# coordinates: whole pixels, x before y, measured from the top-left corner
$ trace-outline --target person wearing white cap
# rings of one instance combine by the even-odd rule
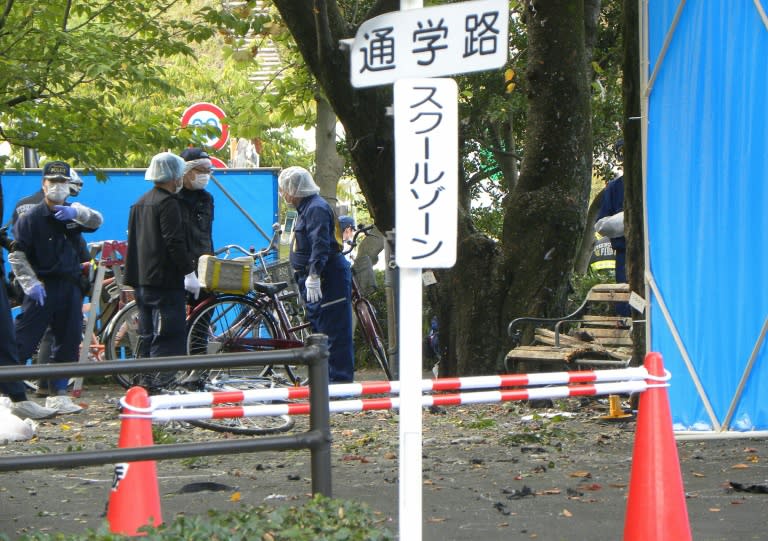
[[[329,378],[331,382],[352,382],[354,375],[354,350],[352,332],[351,287],[351,266],[341,252],[342,243],[339,223],[331,207],[319,194],[319,189],[308,170],[295,166],[284,169],[278,177],[279,190],[286,203],[295,207],[298,214],[293,233],[293,241],[290,248],[290,262],[296,276],[300,291],[307,305],[307,316],[315,332],[327,334],[329,342]]]
[[[154,187],[144,194],[130,209],[125,282],[134,288],[139,317],[139,329],[140,341],[138,357],[154,357],[182,355],[186,354],[185,333],[185,288],[196,298],[200,292],[200,283],[195,274],[194,261],[188,250],[180,203],[176,194],[181,188],[184,171],[184,160],[171,152],[163,152],[154,156],[145,174],[145,179],[154,182]]]

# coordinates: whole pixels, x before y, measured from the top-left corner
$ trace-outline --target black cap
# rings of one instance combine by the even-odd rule
[[[210,157],[202,148],[196,147],[190,147],[181,152],[180,157],[187,161],[187,162],[200,159],[210,159]]]
[[[71,170],[69,164],[61,161],[53,161],[46,163],[43,169],[43,179],[56,179],[71,180]]]

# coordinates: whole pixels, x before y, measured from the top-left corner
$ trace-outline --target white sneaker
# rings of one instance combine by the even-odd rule
[[[29,400],[17,402],[12,404],[11,411],[13,414],[22,419],[28,418],[33,420],[46,419],[54,416],[59,412],[55,409],[41,406],[35,402]]]
[[[50,408],[56,410],[57,413],[62,414],[76,413],[81,412],[83,408],[73,402],[70,397],[62,395],[58,396],[54,396],[46,398],[46,408]]]

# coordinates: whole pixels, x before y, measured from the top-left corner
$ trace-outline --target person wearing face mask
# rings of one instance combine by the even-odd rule
[[[205,189],[209,182],[212,169],[212,163],[209,156],[201,147],[189,147],[182,152],[180,156],[185,160],[183,183],[179,196],[187,240],[187,246],[193,261],[196,270],[200,256],[208,254],[213,254],[214,248],[212,236],[212,230],[214,215],[214,199],[211,193]],[[203,289],[198,298],[191,300],[190,305],[193,307],[213,293]]]
[[[314,331],[327,335],[329,343],[329,378],[331,382],[352,382],[354,377],[354,351],[352,327],[351,289],[352,279],[350,264],[342,254],[342,236],[338,221],[332,208],[319,194],[320,190],[309,172],[304,168],[293,166],[285,169],[279,174],[278,183],[280,193],[287,204],[295,207],[298,214],[293,231],[293,239],[290,249],[290,260],[302,297],[306,304],[308,318]]]
[[[183,188],[184,161],[181,157],[169,152],[164,152],[154,155],[144,177],[155,185],[137,200],[130,208],[128,231],[128,246],[125,265],[125,282],[134,288],[138,312],[140,342],[138,356],[154,357],[184,355],[186,351],[185,328],[185,289],[197,298],[201,285],[196,276],[193,259],[188,248],[180,200],[176,194]]]
[[[214,215],[214,197],[205,189],[209,182],[212,168],[212,163],[209,156],[203,149],[195,147],[186,148],[180,155],[185,160],[183,180],[183,187],[179,193],[183,218],[186,226],[188,248],[193,259],[196,269],[199,257],[208,254],[213,254],[214,248],[212,236],[212,230]]]
[[[71,167],[66,162],[52,161],[44,165],[42,189],[45,198],[18,217],[13,229],[17,249],[8,256],[12,269],[25,294],[22,304],[22,312],[16,320],[15,328],[19,359],[28,359],[49,325],[54,338],[53,362],[75,362],[78,357],[82,331],[82,306],[83,294],[80,288],[80,263],[88,259],[88,254],[83,252],[82,231],[95,231],[102,223],[103,217],[96,211],[78,203],[70,204],[65,201],[70,194]],[[76,413],[82,409],[66,396],[68,378],[53,379],[50,384],[56,395],[47,398],[46,407],[55,409],[60,413]]]
[[[11,224],[15,223],[19,217],[39,203],[46,197],[42,186],[41,189],[29,195],[22,198],[16,202],[12,215]],[[46,363],[53,362],[52,351],[53,353],[53,334],[49,326],[39,344],[37,348],[37,363],[41,364]],[[71,167],[70,171],[69,190],[70,197],[77,197],[82,189],[83,185],[83,181],[75,169]],[[39,397],[45,397],[56,394],[47,380],[43,379],[38,381],[38,387],[35,394]],[[88,253],[88,249],[86,241],[82,237],[80,249],[82,257],[87,257]],[[86,233],[95,231],[95,228],[89,228],[82,225],[82,231]]]

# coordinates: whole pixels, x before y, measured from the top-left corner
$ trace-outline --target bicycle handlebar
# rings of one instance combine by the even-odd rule
[[[351,252],[357,245],[357,239],[360,234],[367,234],[375,227],[374,223],[366,226],[358,225],[357,229],[348,245],[347,249],[342,250],[342,254],[345,255]]]
[[[214,255],[217,256],[230,251],[231,250],[237,250],[241,252],[245,255],[253,256],[255,258],[261,258],[267,255],[272,251],[276,249],[282,231],[279,224],[275,223],[273,226],[273,235],[268,246],[257,251],[252,247],[247,249],[237,244],[228,244],[214,251]]]

